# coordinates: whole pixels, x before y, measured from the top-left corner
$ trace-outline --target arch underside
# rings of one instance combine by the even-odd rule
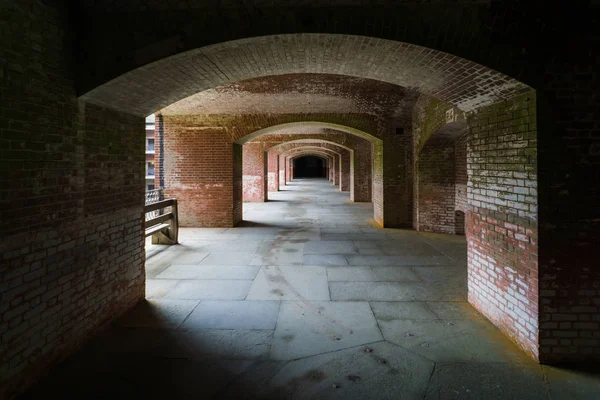
[[[527,86],[501,73],[461,58],[428,48],[396,41],[360,36],[336,34],[291,34],[248,38],[208,46],[169,57],[126,73],[82,95],[81,100],[136,115],[145,116],[185,98],[208,89],[221,85],[253,78],[296,73],[320,73],[352,76],[376,80],[415,90],[451,104],[464,111],[471,111],[521,93]],[[239,60],[252,60],[252,67],[248,68],[247,63]]]

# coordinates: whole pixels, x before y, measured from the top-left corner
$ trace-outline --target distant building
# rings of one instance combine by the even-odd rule
[[[154,114],[152,114],[146,118],[146,148],[145,152],[146,168],[145,180],[146,186],[146,191],[155,190],[155,122],[155,118]]]

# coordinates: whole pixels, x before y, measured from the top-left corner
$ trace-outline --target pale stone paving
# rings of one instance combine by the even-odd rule
[[[372,204],[349,202],[348,193],[342,193],[325,180],[296,180],[269,196],[274,202],[245,204],[243,225],[232,229],[181,229],[179,246],[148,246],[147,275],[147,301],[120,320],[120,324],[86,346],[38,389],[83,397],[131,394],[132,398],[254,398],[301,399],[324,398],[357,399],[520,398],[524,399],[571,398],[591,398],[599,386],[597,378],[546,367],[540,367],[466,302],[466,245],[464,237],[420,233],[408,230],[381,229],[371,222]]]

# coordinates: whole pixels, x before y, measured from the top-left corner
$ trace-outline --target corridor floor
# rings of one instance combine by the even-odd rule
[[[28,394],[63,398],[156,398],[373,399],[600,399],[598,375],[540,366],[529,358],[466,302],[466,244],[463,237],[378,228],[372,221],[372,204],[351,203],[347,193],[340,193],[326,180],[295,180],[278,192],[269,194],[271,202],[245,204],[243,226],[229,229],[181,229],[179,246],[151,246],[147,263],[147,299],[112,328],[92,341]]]

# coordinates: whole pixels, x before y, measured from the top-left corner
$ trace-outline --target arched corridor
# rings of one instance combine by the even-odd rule
[[[72,389],[112,394],[116,392],[180,397],[225,396],[244,381],[260,385],[260,397],[397,398],[495,397],[560,398],[568,391],[583,399],[600,388],[600,378],[549,368],[567,364],[589,370],[600,361],[600,244],[599,135],[597,91],[598,6],[580,4],[567,7],[526,2],[402,2],[387,0],[220,1],[176,0],[21,0],[4,2],[0,27],[0,215],[4,234],[0,246],[0,398],[13,398],[26,392],[61,396]],[[300,179],[298,161],[308,156],[321,158],[324,179]],[[83,386],[71,386],[70,376],[79,376]],[[55,368],[63,368],[37,386]]]
[[[294,179],[278,192],[270,192],[271,202],[244,204],[245,223],[235,228],[184,228],[180,233],[180,246],[167,246],[147,260],[147,300],[121,319],[120,325],[90,344],[77,359],[67,364],[57,376],[76,382],[68,393],[77,393],[84,398],[102,386],[106,396],[127,389],[139,396],[162,396],[179,398],[187,393],[202,393],[203,398],[298,398],[334,397],[348,399],[393,399],[400,393],[409,398],[438,398],[466,386],[481,399],[494,392],[482,378],[494,373],[499,381],[518,379],[526,383],[518,398],[531,399],[545,386],[537,364],[467,303],[465,237],[380,228],[372,221],[372,204],[349,202],[349,197],[324,179]],[[169,380],[158,393],[147,383],[155,380]],[[106,367],[88,375],[90,361]]]

